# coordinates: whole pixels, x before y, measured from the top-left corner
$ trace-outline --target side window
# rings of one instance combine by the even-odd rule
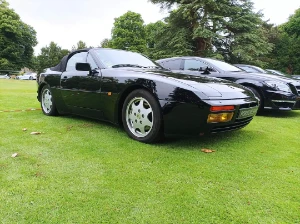
[[[204,71],[208,66],[207,64],[198,60],[185,60],[184,65],[184,70],[199,71]]]
[[[75,63],[81,62],[85,63],[86,62],[87,52],[82,52],[78,53],[74,55],[69,59],[66,67],[66,71],[76,71],[75,65],[77,64]]]
[[[180,68],[181,60],[179,59],[175,60],[165,61],[163,63],[163,67],[171,70],[180,70]]]
[[[93,69],[97,69],[98,67],[96,63],[92,57],[90,53],[89,55],[88,53],[87,60],[86,62],[90,64],[92,70]]]

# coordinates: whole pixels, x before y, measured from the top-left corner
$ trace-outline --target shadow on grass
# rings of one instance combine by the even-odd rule
[[[291,118],[300,117],[300,110],[296,111],[287,111],[271,110],[266,110],[261,112],[256,116],[266,117],[283,118]]]
[[[109,128],[114,134],[119,135],[120,138],[126,136],[128,139],[128,143],[134,142],[141,145],[141,148],[146,147],[158,147],[162,150],[186,150],[191,151],[198,150],[201,148],[209,148],[218,150],[222,146],[226,146],[230,147],[231,144],[236,143],[243,141],[246,144],[251,144],[252,140],[264,138],[264,133],[260,132],[242,129],[237,130],[233,131],[214,134],[202,136],[169,136],[165,138],[160,142],[153,144],[147,144],[141,143],[130,138],[122,127],[103,121],[87,118],[75,115],[64,115],[64,118],[78,121],[78,124],[74,125],[66,126],[67,131],[71,131],[73,127],[81,127],[86,128],[99,126],[99,128]]]

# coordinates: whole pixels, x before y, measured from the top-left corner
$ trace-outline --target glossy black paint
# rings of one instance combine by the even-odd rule
[[[295,109],[300,109],[300,82],[296,80],[285,77],[278,76],[270,74],[258,73],[248,73],[244,71],[235,72],[225,71],[221,69],[216,65],[211,62],[211,58],[209,61],[207,59],[198,57],[176,57],[172,58],[168,58],[155,61],[162,66],[175,72],[183,72],[192,75],[196,76],[205,74],[208,77],[215,77],[231,81],[242,85],[246,87],[251,87],[258,91],[262,97],[263,109],[290,110]],[[184,64],[185,60],[196,60],[206,64],[210,71],[196,71],[184,70]],[[289,86],[292,92],[287,92],[274,89],[265,83],[267,81],[278,81],[283,83]],[[179,70],[174,69],[177,63]],[[167,66],[169,64],[171,65],[171,67]],[[173,64],[175,66],[172,68]],[[173,63],[169,63],[170,61]]]
[[[92,74],[91,71],[65,71],[68,58],[77,53],[73,51],[68,57],[64,58],[60,66],[56,67],[64,71],[55,71],[48,69],[41,73],[38,80],[38,99],[40,102],[41,90],[46,84],[50,86],[57,109],[60,114],[70,113],[102,120],[121,125],[121,110],[126,96],[135,89],[144,89],[148,91],[156,98],[160,105],[164,123],[164,134],[169,135],[177,134],[184,135],[199,135],[233,130],[241,128],[247,125],[253,119],[249,116],[247,119],[237,120],[240,108],[248,108],[258,106],[258,101],[252,92],[240,85],[216,78],[212,78],[205,76],[196,76],[185,74],[175,73],[160,67],[154,68],[137,68],[125,67],[115,68],[105,67],[94,51],[97,49],[78,50],[77,52],[86,52],[91,55],[98,67]],[[235,105],[234,116],[231,122],[224,123],[207,124],[207,120],[211,106],[220,106],[223,105]],[[78,65],[78,69],[83,68],[85,65]]]

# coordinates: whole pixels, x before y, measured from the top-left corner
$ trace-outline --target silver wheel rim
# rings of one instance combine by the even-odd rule
[[[52,107],[52,97],[51,92],[47,89],[45,89],[42,94],[42,106],[43,110],[45,113],[49,113],[51,111]]]
[[[148,135],[151,132],[153,125],[154,120],[152,107],[151,106],[149,102],[145,99],[141,97],[136,97],[131,100],[128,104],[126,110],[126,120],[127,126],[131,132],[132,133],[137,137],[144,137]]]

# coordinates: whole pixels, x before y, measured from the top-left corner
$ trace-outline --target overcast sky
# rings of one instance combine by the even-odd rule
[[[40,52],[41,47],[48,45],[52,40],[60,46],[67,49],[71,49],[79,40],[83,40],[89,46],[99,46],[102,39],[111,37],[111,29],[114,22],[114,18],[118,17],[130,10],[141,14],[146,24],[162,19],[167,16],[167,11],[161,11],[159,6],[149,3],[148,0],[7,0],[12,8],[18,13],[24,22],[34,27],[37,32],[38,45],[35,47],[36,55]],[[266,20],[270,18],[270,22],[278,25],[287,21],[289,16],[294,13],[296,9],[300,8],[300,0],[294,0],[277,1],[271,0],[253,0],[256,11],[262,10]]]

